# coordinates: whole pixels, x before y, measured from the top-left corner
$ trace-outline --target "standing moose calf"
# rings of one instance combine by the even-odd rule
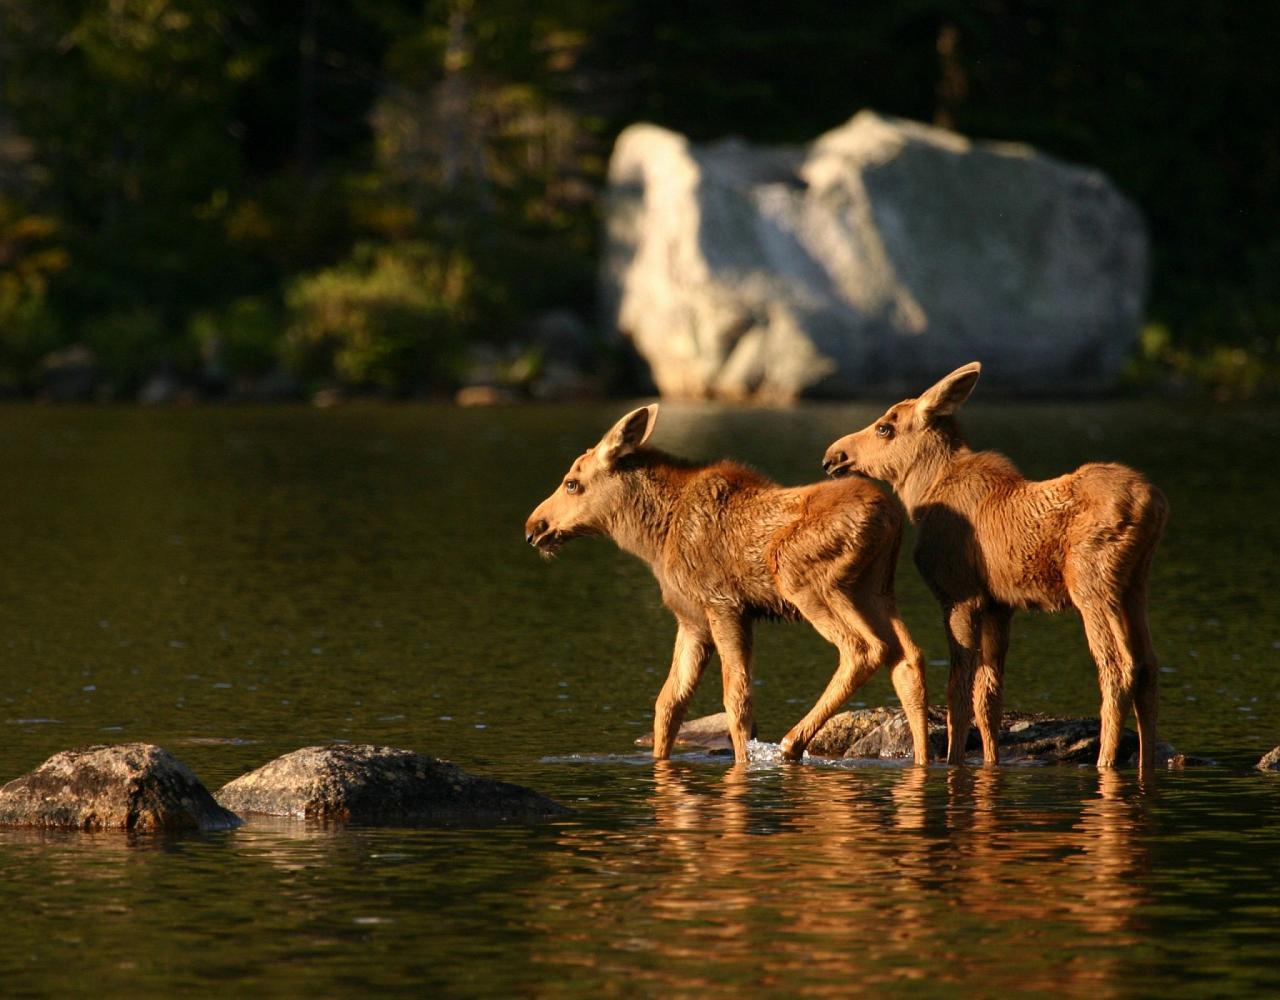
[[[832,477],[858,472],[888,482],[900,496],[918,533],[915,562],[942,607],[951,654],[948,700],[948,761],[961,764],[975,706],[985,762],[997,763],[1004,663],[1012,613],[1019,608],[1055,611],[1074,606],[1081,614],[1089,647],[1097,665],[1102,696],[1099,767],[1114,767],[1123,724],[1130,708],[1136,706],[1142,769],[1154,766],[1159,675],[1147,624],[1147,589],[1151,560],[1168,517],[1164,495],[1133,470],[1114,464],[1088,464],[1067,475],[1041,482],[1029,481],[1001,454],[969,450],[953,417],[978,380],[981,368],[976,362],[957,369],[918,397],[897,403],[869,427],[833,442],[822,463]]]
[[[655,705],[653,756],[667,758],[687,705],[714,648],[720,655],[725,703],[736,759],[745,762],[752,723],[751,690],[752,622],[760,617],[804,618],[839,649],[839,667],[817,704],[784,738],[781,749],[788,758],[798,758],[819,728],[878,667],[891,664],[891,677],[911,727],[916,763],[927,763],[925,674],[922,656],[897,613],[893,585],[903,521],[894,501],[869,481],[853,479],[787,489],[734,462],[691,465],[644,446],[656,422],[657,404],[628,413],[592,448],[575,460],[558,489],[535,509],[526,522],[526,540],[547,556],[576,536],[603,535],[649,564],[678,626],[670,672]]]

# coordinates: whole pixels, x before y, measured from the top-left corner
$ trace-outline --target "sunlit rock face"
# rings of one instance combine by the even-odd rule
[[[1113,384],[1140,328],[1147,277],[1148,244],[1140,214],[1101,173],[1057,161],[1023,145],[974,142],[951,132],[864,111],[804,148],[752,147],[734,139],[699,145],[656,125],[633,125],[619,136],[609,167],[601,287],[605,324],[632,341],[664,396],[783,400],[803,395],[846,395],[869,389],[912,390],[966,361],[982,360],[986,383],[1021,393],[1095,391]]]
[[[394,824],[458,823],[537,820],[562,815],[570,810],[525,787],[472,775],[447,762],[399,748],[362,745],[335,745],[304,748],[285,755],[228,783],[215,794],[218,802],[242,815],[263,814],[300,819]]]
[[[146,743],[91,747],[57,753],[32,772],[0,787],[0,826],[98,830],[120,830],[138,833],[225,829],[239,824],[239,818],[216,803],[208,791],[187,767],[163,749]]]

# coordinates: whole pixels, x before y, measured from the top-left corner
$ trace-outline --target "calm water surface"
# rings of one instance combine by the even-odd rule
[[[1163,666],[1161,736],[1221,766],[1163,774],[1143,789],[1132,771],[1100,775],[1090,768],[915,769],[889,764],[731,767],[723,758],[690,753],[658,767],[634,751],[668,664],[673,629],[645,567],[598,539],[576,542],[548,564],[522,544],[523,518],[625,406],[474,411],[427,407],[192,411],[0,408],[0,781],[24,773],[58,750],[94,742],[158,742],[190,764],[211,788],[288,750],[334,740],[389,743],[450,758],[472,770],[529,784],[577,808],[572,817],[546,826],[467,830],[336,829],[275,822],[183,839],[0,832],[0,991],[7,995],[192,994],[233,986],[268,996],[379,994],[606,996],[989,995],[1253,995],[1280,990],[1280,781],[1247,769],[1280,738],[1278,603],[1280,409],[1124,404],[970,406],[966,428],[976,444],[1004,449],[1031,475],[1053,475],[1090,458],[1129,461],[1168,492],[1174,515],[1154,571],[1152,623]],[[771,411],[664,405],[654,442],[689,457],[739,456],[791,484],[813,479],[826,444],[878,414],[872,406],[813,406]],[[1075,618],[1025,615],[1016,620],[1005,703],[1022,710],[1094,714],[1098,699],[1095,675]],[[776,740],[812,703],[834,669],[835,653],[803,625],[766,625],[757,641],[756,702],[761,739]],[[906,560],[898,585],[906,619],[930,659],[931,700],[942,700],[945,648],[936,608]],[[710,671],[691,712],[716,711],[719,679]],[[893,699],[885,677],[855,695],[871,706]]]

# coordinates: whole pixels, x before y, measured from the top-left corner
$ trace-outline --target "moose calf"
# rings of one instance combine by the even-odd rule
[[[797,759],[820,727],[881,664],[890,664],[892,681],[910,722],[916,763],[927,763],[925,674],[922,656],[897,612],[893,586],[903,520],[893,499],[865,479],[833,481],[786,489],[743,466],[729,462],[701,465],[686,463],[645,446],[657,420],[657,404],[629,412],[592,448],[575,460],[558,489],[535,509],[526,522],[526,540],[547,556],[578,535],[604,535],[650,565],[678,626],[671,668],[655,706],[653,756],[667,758],[687,705],[714,648],[720,655],[724,694],[736,759],[745,762],[752,723],[751,690],[752,622],[762,617],[804,618],[840,650],[838,669],[817,704],[787,735],[781,745],[786,757]]]
[[[985,762],[997,763],[1004,662],[1013,610],[1021,608],[1054,611],[1073,606],[1079,611],[1098,671],[1102,697],[1099,767],[1114,767],[1123,724],[1130,708],[1136,704],[1142,769],[1154,766],[1158,671],[1147,623],[1148,575],[1168,515],[1164,495],[1135,471],[1116,464],[1088,464],[1067,475],[1041,482],[1027,481],[1002,454],[969,450],[953,417],[978,380],[982,366],[975,362],[955,370],[917,398],[900,401],[867,428],[837,440],[828,448],[822,465],[833,478],[856,472],[888,482],[900,496],[918,533],[915,562],[942,607],[951,653],[948,699],[948,761],[961,764],[975,706]]]

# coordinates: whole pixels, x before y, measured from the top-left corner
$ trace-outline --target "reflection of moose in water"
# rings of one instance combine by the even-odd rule
[[[1059,994],[1074,983],[1107,987],[1126,972],[1112,956],[1137,937],[1136,912],[1146,899],[1147,802],[1133,778],[1114,771],[1087,773],[1023,768],[936,771],[907,767],[809,767],[774,769],[736,766],[721,774],[682,760],[655,764],[650,802],[654,821],[618,831],[569,824],[560,829],[559,869],[544,887],[551,900],[574,900],[568,909],[540,908],[540,961],[561,964],[583,959],[639,985],[640,992],[689,992],[704,984],[717,993],[765,985],[789,995],[882,992],[903,980],[938,975],[940,954],[948,983],[992,995],[1003,988]],[[626,835],[626,863],[596,864]],[[1014,961],[1007,947],[1015,938],[1023,961]]]
[[[627,414],[591,449],[575,460],[558,489],[534,510],[526,523],[526,539],[544,553],[552,553],[572,537],[603,534],[650,565],[678,627],[671,668],[655,707],[653,756],[667,759],[686,707],[714,649],[720,655],[725,703],[736,760],[745,762],[752,725],[751,662],[753,621],[763,617],[803,618],[841,651],[838,668],[818,702],[782,741],[784,755],[796,759],[824,722],[881,666],[887,666],[911,728],[916,763],[927,762],[924,660],[897,612],[893,586],[903,520],[895,502],[870,482],[851,480],[784,489],[749,468],[729,462],[693,466],[645,446],[657,417],[656,404]]]
[[[1067,475],[1043,482],[1028,481],[1001,454],[969,450],[953,417],[978,380],[980,365],[973,363],[956,370],[915,399],[900,401],[865,429],[836,440],[827,450],[822,466],[834,477],[857,472],[889,483],[900,496],[919,534],[914,560],[942,607],[951,653],[948,723],[948,761],[961,764],[975,706],[986,762],[997,762],[1004,666],[1012,613],[1019,608],[1055,611],[1074,606],[1081,614],[1089,646],[1097,665],[1102,697],[1099,767],[1114,767],[1124,719],[1136,707],[1142,769],[1151,769],[1155,763],[1158,671],[1147,622],[1148,577],[1153,556],[1168,516],[1164,495],[1133,470],[1114,464],[1088,464]]]

